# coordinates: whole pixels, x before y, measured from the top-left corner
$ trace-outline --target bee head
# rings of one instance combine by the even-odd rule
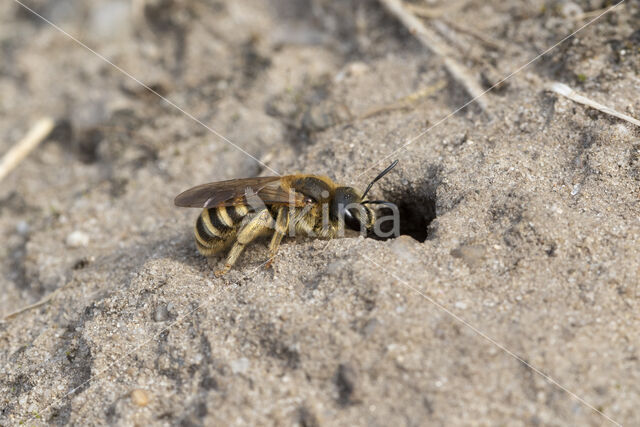
[[[359,231],[363,229],[370,231],[374,226],[376,219],[375,211],[368,205],[381,204],[392,205],[392,203],[380,200],[365,200],[365,197],[375,182],[379,180],[395,167],[398,162],[397,160],[379,174],[368,186],[361,196],[353,187],[339,187],[335,190],[333,200],[331,201],[330,212],[332,219],[338,219],[344,216],[345,225],[350,229]]]
[[[364,229],[368,230],[372,228],[375,221],[375,212],[369,207],[362,204],[362,198],[353,187],[338,187],[335,191],[330,207],[330,215],[333,220],[344,218],[345,225],[350,229],[358,231]]]

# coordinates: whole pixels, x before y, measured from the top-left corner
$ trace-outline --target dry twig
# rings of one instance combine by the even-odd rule
[[[18,164],[50,134],[54,127],[55,123],[53,119],[49,118],[43,118],[37,122],[33,128],[28,132],[26,136],[11,148],[4,156],[0,162],[0,181],[6,177]]]
[[[444,14],[454,12],[461,7],[464,3],[458,3],[454,6],[443,8],[429,8],[416,4],[408,3],[405,7],[417,16],[423,18],[440,22],[445,25],[452,28],[457,31],[468,35],[478,40],[490,48],[497,50],[506,50],[506,46],[501,42],[479,33],[467,27],[461,26],[450,20],[444,18]]]
[[[388,104],[371,108],[358,117],[358,119],[365,119],[380,114],[408,108],[419,101],[443,89],[447,84],[446,80],[439,80],[433,85],[421,89],[407,96]]]
[[[427,7],[417,4],[412,3],[408,3],[404,6],[411,12],[420,17],[428,19],[441,18],[444,14],[456,11],[462,7],[463,3],[459,2],[443,7]]]
[[[435,25],[445,25],[449,27],[458,32],[466,34],[474,38],[479,41],[487,47],[491,49],[504,52],[508,49],[505,44],[495,39],[489,37],[473,30],[467,27],[459,25],[452,21],[441,18],[433,20],[440,23]]]
[[[37,302],[21,308],[5,316],[0,323],[4,322],[13,318],[22,313],[35,308],[42,306],[47,303],[64,288],[67,286],[65,284],[64,286],[55,290]]]
[[[487,106],[482,96],[485,92],[463,65],[453,58],[453,53],[447,44],[443,42],[437,34],[429,29],[410,11],[404,6],[401,0],[379,0],[381,4],[401,22],[408,30],[413,35],[426,47],[435,54],[442,57],[445,67],[453,78],[462,85],[470,96],[475,99],[480,107],[485,111]]]
[[[608,6],[604,8],[591,11],[582,13],[572,18],[573,20],[580,21],[591,19],[599,16],[606,12],[610,9],[610,6]],[[625,4],[621,3],[617,9],[617,11],[621,11],[624,10]]]
[[[548,89],[575,102],[585,105],[633,124],[640,127],[640,120],[634,118],[630,116],[615,110],[577,93],[567,85],[557,82],[549,84]]]

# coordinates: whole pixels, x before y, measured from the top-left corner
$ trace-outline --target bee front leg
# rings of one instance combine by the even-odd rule
[[[269,247],[269,261],[265,264],[265,268],[269,268],[277,252],[282,239],[285,235],[287,231],[289,226],[290,216],[288,207],[283,206],[278,209],[275,225],[275,231],[271,240]]]
[[[248,222],[241,227],[237,234],[236,241],[230,249],[225,262],[224,268],[213,273],[217,276],[215,277],[220,277],[229,271],[235,263],[247,244],[248,244],[256,238],[270,231],[273,227],[273,219],[267,208],[258,213]]]

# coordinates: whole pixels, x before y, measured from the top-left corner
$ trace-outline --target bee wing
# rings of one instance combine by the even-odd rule
[[[300,193],[292,191],[291,193],[281,187],[280,181],[283,177],[271,176],[273,177],[257,177],[216,182],[200,185],[187,190],[177,196],[174,201],[176,206],[185,207],[210,208],[221,206],[231,206],[253,204],[252,200],[246,199],[257,196],[265,205],[274,204],[288,204],[293,203],[294,206],[305,206],[305,197]]]

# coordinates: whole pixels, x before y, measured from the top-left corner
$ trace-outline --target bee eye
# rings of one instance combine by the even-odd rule
[[[347,227],[353,230],[359,231],[362,225],[359,219],[359,212],[355,209],[346,209],[344,212],[345,223]]]

